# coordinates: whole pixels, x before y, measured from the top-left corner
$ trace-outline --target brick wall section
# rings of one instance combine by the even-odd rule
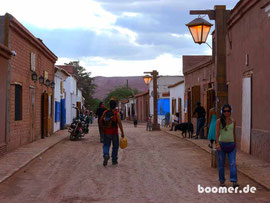
[[[32,71],[30,70],[31,62],[30,54],[32,52],[36,54],[36,72],[38,76],[44,76],[44,71],[48,71],[48,79],[53,82],[54,78],[54,65],[57,58],[46,49],[45,44],[43,48],[35,37],[31,35],[31,33],[19,24],[16,19],[12,19],[13,23],[10,27],[9,37],[10,45],[10,49],[16,51],[17,55],[10,60],[11,71],[10,76],[11,80],[10,82],[11,86],[10,99],[10,141],[8,146],[8,150],[13,150],[19,146],[41,138],[41,103],[42,93],[45,92],[52,95],[52,107],[54,102],[53,89],[44,85],[40,85],[38,81],[36,83],[32,81],[31,77]],[[22,84],[22,121],[15,121],[15,83],[19,83]],[[30,97],[30,86],[35,88],[34,126],[33,139],[30,133],[31,121],[30,112],[32,101]],[[49,131],[51,135],[53,131],[53,119],[51,119]],[[26,35],[21,33],[21,31],[28,33]],[[47,55],[52,55],[51,58]],[[53,116],[53,110],[51,115]],[[52,59],[54,56],[55,60]]]

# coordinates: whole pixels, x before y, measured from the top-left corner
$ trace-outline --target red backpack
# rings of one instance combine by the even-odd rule
[[[103,119],[104,127],[107,128],[112,128],[117,127],[117,112],[115,112],[111,110],[107,110],[103,113],[105,113],[105,115]]]

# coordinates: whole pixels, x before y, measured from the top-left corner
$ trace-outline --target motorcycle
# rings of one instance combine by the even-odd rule
[[[69,128],[68,132],[70,133],[70,140],[78,140],[85,136],[85,134],[88,134],[89,132],[89,125],[88,121],[87,116],[81,115],[79,115],[79,109],[77,107],[73,107],[77,112],[77,116],[73,121]]]
[[[70,133],[70,140],[78,140],[82,138],[83,136],[84,138],[85,133],[84,135],[82,123],[80,120],[81,119],[74,119],[72,123],[69,128],[68,132]]]

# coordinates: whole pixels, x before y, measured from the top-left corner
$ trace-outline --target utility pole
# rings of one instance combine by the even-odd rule
[[[226,82],[226,43],[227,25],[227,21],[230,15],[230,10],[226,10],[226,6],[222,5],[214,6],[214,10],[191,10],[190,13],[192,15],[199,15],[204,14],[208,15],[210,20],[215,20],[215,35],[214,33],[215,41],[214,46],[213,46],[215,53],[213,53],[215,62],[216,82],[215,81],[216,92],[215,90],[216,102],[217,116],[220,117],[221,113],[221,108],[223,105],[228,103],[228,90]]]

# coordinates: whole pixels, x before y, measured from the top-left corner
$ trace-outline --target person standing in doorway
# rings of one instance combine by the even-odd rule
[[[227,104],[222,107],[221,113],[221,117],[216,122],[216,144],[218,152],[218,164],[219,176],[220,186],[225,186],[225,171],[224,167],[226,154],[228,154],[229,159],[230,173],[230,182],[234,183],[233,184],[233,187],[239,187],[237,176],[236,159],[236,134],[235,136],[236,121],[235,121],[231,118],[231,114],[232,110],[231,106]]]
[[[197,115],[197,127],[195,139],[198,139],[199,133],[202,140],[203,138],[204,140],[204,129],[205,119],[205,115],[206,113],[204,108],[202,107],[200,102],[197,102],[197,106],[194,112],[193,113],[193,117],[196,113]]]
[[[213,148],[213,143],[215,142],[216,138],[216,113],[215,108],[211,108],[209,111],[209,116],[208,121],[209,127],[208,140],[210,141],[209,148]]]
[[[134,127],[137,127],[138,122],[137,117],[135,114],[133,122],[134,123]]]
[[[179,124],[179,113],[176,113],[176,114],[172,116],[172,122],[171,126],[170,131],[173,131],[175,126]]]
[[[103,155],[104,160],[102,165],[106,166],[110,157],[109,153],[111,144],[111,142],[113,146],[112,149],[112,164],[117,166],[118,162],[118,158],[119,140],[118,127],[120,128],[121,132],[121,137],[124,138],[124,133],[119,112],[116,109],[116,105],[117,105],[116,101],[112,100],[111,100],[109,104],[110,104],[110,110],[105,110],[100,120],[100,125],[103,127],[104,131]]]
[[[100,118],[101,118],[103,114],[106,109],[104,104],[105,103],[101,102],[99,103],[99,107],[96,112],[96,116],[98,117],[98,122],[99,130],[100,138],[100,142],[103,143],[103,141],[104,133],[101,125],[100,124]]]

